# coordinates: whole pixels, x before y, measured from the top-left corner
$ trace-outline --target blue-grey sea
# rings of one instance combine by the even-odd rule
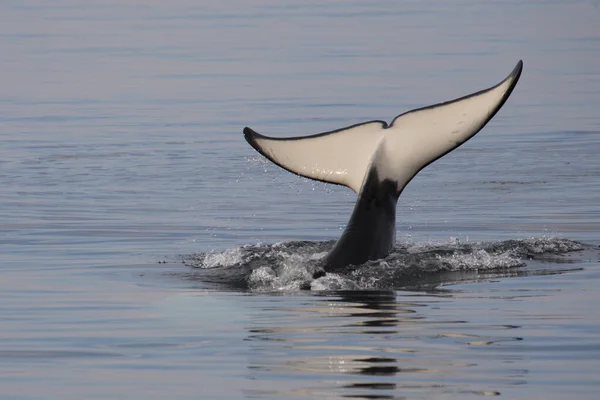
[[[144,1],[7,0],[0,3],[0,399],[465,399],[495,396],[505,399],[599,399],[600,381],[600,2],[596,1],[273,1]],[[265,160],[241,136],[246,125],[268,136],[297,136],[323,132],[374,119],[389,121],[402,112],[462,96],[492,86],[504,78],[522,58],[524,71],[514,93],[493,120],[471,141],[423,170],[404,190],[397,208],[397,249],[389,259],[364,266],[353,274],[313,277],[304,266],[318,261],[344,229],[357,196],[349,189],[299,178]],[[247,266],[247,275],[232,277]]]

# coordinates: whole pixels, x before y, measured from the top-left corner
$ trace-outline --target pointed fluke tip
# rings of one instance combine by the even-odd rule
[[[274,160],[265,153],[259,144],[258,141],[259,138],[264,138],[264,136],[260,134],[248,127],[243,128],[243,134],[246,141],[257,151],[262,155],[269,159],[277,164]]]
[[[255,137],[256,139],[260,135],[249,127],[245,127],[243,130],[243,135],[246,140],[252,147],[256,148],[257,147],[254,145],[255,141]]]
[[[519,60],[516,65],[515,67],[509,76],[509,78],[516,78],[518,79],[522,71],[523,67],[523,61],[521,60]]]

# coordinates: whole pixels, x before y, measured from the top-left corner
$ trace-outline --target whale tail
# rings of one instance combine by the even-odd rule
[[[514,88],[521,74],[523,64],[520,60],[509,76],[498,84],[490,88],[450,101],[406,112],[396,117],[390,125],[383,121],[370,121],[331,131],[308,136],[281,138],[263,136],[248,127],[244,128],[244,135],[249,144],[265,157],[288,171],[311,179],[348,186],[358,193],[370,166],[376,164],[385,177],[396,181],[400,190],[424,167],[456,148],[479,132],[504,104]]]
[[[264,136],[247,127],[243,130],[245,138],[252,147],[274,163],[291,172],[312,179],[347,186],[360,195],[353,214],[343,235],[327,258],[329,265],[349,263],[355,264],[387,255],[395,239],[395,207],[398,197],[404,188],[421,169],[458,147],[479,132],[501,108],[511,94],[521,75],[523,64],[520,60],[511,73],[497,85],[454,100],[409,111],[396,117],[389,125],[383,121],[376,120],[310,136],[279,138]],[[344,260],[334,264],[331,260],[337,253],[344,254]],[[375,237],[370,245],[365,235],[370,234]],[[359,252],[359,256],[350,255],[354,251]],[[380,228],[388,233],[382,234]]]

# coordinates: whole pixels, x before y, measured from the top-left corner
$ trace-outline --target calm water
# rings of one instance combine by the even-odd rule
[[[597,1],[481,2],[276,2],[112,1],[87,3],[62,1],[4,1],[0,9],[0,399],[216,399],[269,398],[460,399],[494,395],[505,398],[596,399],[600,384],[600,257],[598,253],[600,220],[600,6]],[[356,199],[350,190],[300,179],[266,162],[245,143],[240,132],[245,125],[269,135],[297,135],[320,132],[371,119],[390,120],[402,111],[471,93],[500,81],[521,57],[526,64],[521,81],[505,107],[475,139],[423,171],[406,189],[398,207],[398,241],[410,247],[555,237],[586,243],[588,250],[529,262],[524,268],[438,277],[435,284],[385,291],[234,290],[205,283],[179,261],[182,256],[207,252],[226,261],[242,246],[294,240],[325,241],[338,238]]]

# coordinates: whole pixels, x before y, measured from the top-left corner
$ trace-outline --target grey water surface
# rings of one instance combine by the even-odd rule
[[[0,3],[0,399],[458,399],[498,396],[509,399],[597,399],[600,386],[600,6],[597,1],[478,2],[410,1],[254,1],[8,1]],[[398,205],[398,248],[390,259],[366,265],[346,275],[312,276],[308,269],[339,236],[350,215],[356,197],[349,189],[312,182],[285,172],[255,153],[241,137],[244,125],[273,137],[317,133],[372,119],[388,120],[406,110],[447,100],[491,86],[504,78],[521,58],[525,65],[521,81],[505,106],[483,131],[462,147],[423,170],[406,188]],[[232,270],[252,265],[241,286],[226,284]]]

